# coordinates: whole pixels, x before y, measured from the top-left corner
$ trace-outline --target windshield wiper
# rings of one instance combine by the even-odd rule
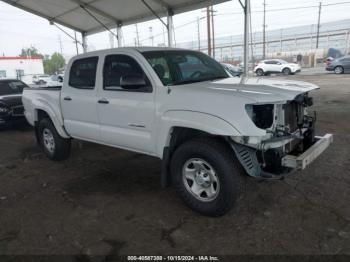
[[[173,83],[173,85],[177,85],[188,84],[197,82],[201,82],[204,80],[200,79],[186,79],[188,80],[184,80],[178,81]]]
[[[206,78],[198,79],[190,79],[178,81],[173,83],[173,85],[178,85],[194,83],[199,82],[212,81],[220,79],[229,78],[226,76],[219,76],[215,77]]]

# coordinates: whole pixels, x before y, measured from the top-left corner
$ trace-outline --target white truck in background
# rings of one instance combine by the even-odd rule
[[[23,95],[25,115],[30,124],[34,126],[37,138],[47,156],[54,161],[69,158],[71,139],[79,139],[151,155],[162,159],[162,186],[172,183],[185,203],[193,209],[205,215],[216,216],[225,214],[233,205],[238,196],[246,174],[259,179],[278,179],[305,168],[323,152],[332,141],[332,135],[328,134],[322,137],[315,137],[314,118],[307,113],[307,108],[312,105],[312,98],[307,94],[318,87],[310,83],[293,81],[277,81],[255,78],[242,79],[235,77],[230,77],[220,64],[206,55],[195,51],[165,48],[120,48],[88,53],[72,58],[67,67],[62,89],[25,89]]]

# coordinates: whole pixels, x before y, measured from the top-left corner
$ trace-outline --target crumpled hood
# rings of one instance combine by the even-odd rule
[[[280,102],[292,100],[300,94],[308,92],[319,88],[318,86],[307,82],[287,80],[274,80],[259,78],[248,78],[244,79],[236,78],[226,78],[226,79],[209,82],[202,82],[186,85],[186,88],[196,88],[197,92],[201,88],[203,92],[208,91],[213,91],[216,93],[225,93],[246,98],[252,102],[257,103]]]
[[[319,88],[315,85],[297,81],[290,81],[284,80],[280,81],[257,78],[239,79],[241,78],[228,78],[220,80],[201,82],[190,84],[169,87],[171,91],[164,98],[158,109],[163,114],[167,114],[167,112],[194,112],[213,117],[218,121],[222,120],[230,125],[241,134],[245,136],[265,136],[267,131],[257,128],[246,111],[246,104],[256,104],[285,103],[296,98],[298,95]],[[213,125],[210,121],[203,120],[202,124]]]

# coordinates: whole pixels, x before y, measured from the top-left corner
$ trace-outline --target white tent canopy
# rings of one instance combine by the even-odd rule
[[[168,33],[168,42],[169,46],[173,46],[173,23],[172,16],[178,14],[229,1],[230,0],[58,0],[0,0],[11,5],[41,17],[47,19],[52,23],[56,23],[82,33],[84,51],[86,51],[86,36],[107,30],[117,28],[118,45],[121,46],[121,26],[129,25],[154,19],[167,16],[167,24],[162,19],[162,23],[167,27]],[[245,48],[244,65],[244,72],[248,73],[248,44],[250,8],[250,0],[238,0],[244,9],[245,15],[245,35],[244,42]],[[244,6],[242,2],[246,2]]]
[[[229,0],[58,0],[0,0],[16,7],[47,19],[52,22],[63,25],[76,31],[84,33],[87,35],[105,31],[106,29],[103,25],[109,28],[115,28],[119,25],[128,25],[151,20],[157,18],[155,14],[161,17],[185,12],[228,1]]]

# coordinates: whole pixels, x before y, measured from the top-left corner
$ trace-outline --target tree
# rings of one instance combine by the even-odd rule
[[[59,72],[59,70],[63,68],[65,64],[65,60],[63,56],[62,55],[58,53],[54,53],[51,57],[45,56],[44,59],[44,72],[47,74],[55,74]]]
[[[22,48],[21,52],[20,57],[29,57],[27,56],[34,57],[39,57],[43,58],[43,55],[39,53],[38,49],[34,46],[32,46],[28,48]]]

